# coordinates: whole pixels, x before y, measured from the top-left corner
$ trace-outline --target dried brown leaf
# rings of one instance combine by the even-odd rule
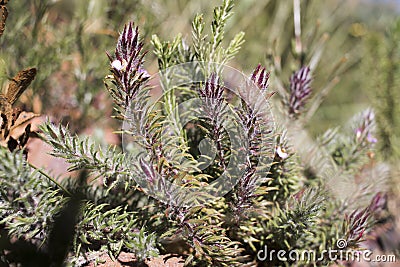
[[[26,89],[28,87],[35,77],[36,73],[36,68],[29,68],[19,72],[14,78],[12,78],[7,90],[6,97],[8,101],[11,105],[15,103],[15,102]]]
[[[23,135],[28,124],[30,124],[32,119],[41,115],[37,114],[35,114],[31,112],[28,112],[22,111],[14,123],[15,124],[11,127],[9,135],[11,136],[15,139],[17,139]]]
[[[6,20],[8,16],[8,11],[6,7],[4,6],[0,6],[0,36],[2,36],[5,29],[6,24]]]

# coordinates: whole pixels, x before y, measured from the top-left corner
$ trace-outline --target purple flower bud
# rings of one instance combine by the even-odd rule
[[[251,81],[253,81],[260,89],[260,90],[264,91],[267,89],[269,84],[268,83],[270,75],[270,73],[266,71],[266,69],[259,64],[254,71],[251,77]]]
[[[222,106],[223,98],[224,87],[221,83],[220,78],[213,72],[207,80],[204,85],[199,88],[198,92],[204,104],[204,107],[211,119],[215,119],[219,114],[220,110]]]
[[[142,52],[143,44],[139,40],[138,27],[134,28],[133,23],[128,23],[124,28],[118,39],[114,57],[107,53],[111,66],[111,71],[118,86],[125,94],[121,96],[121,100],[127,103],[137,95],[138,91],[141,87],[151,77],[143,67],[145,53]]]
[[[207,81],[206,80],[205,86],[201,87],[199,91],[200,96],[204,98],[211,99],[222,99],[222,95],[224,90],[223,86],[221,86],[219,77],[214,73],[212,73]]]
[[[367,230],[369,221],[372,215],[368,207],[367,209],[353,211],[350,215],[346,215],[346,219],[348,227],[347,240],[353,242],[357,242],[362,238],[365,231]]]
[[[362,119],[360,123],[358,128],[355,131],[355,138],[357,142],[357,143],[366,145],[365,144],[367,143],[372,144],[377,143],[377,138],[373,135],[374,125],[374,118],[375,116],[372,110],[368,110],[362,115]]]
[[[309,67],[302,67],[301,69],[293,74],[290,79],[290,91],[289,104],[288,102],[289,108],[289,114],[294,115],[299,114],[304,107],[311,94],[312,90],[310,87],[311,80],[312,81]]]
[[[143,44],[139,41],[139,37],[138,28],[133,29],[134,26],[132,22],[128,23],[130,24],[125,25],[123,32],[120,35],[118,39],[117,46],[115,51],[116,57],[119,60],[124,59],[128,62],[133,58],[137,60],[139,59],[138,56],[143,46]]]
[[[387,198],[386,194],[381,194],[383,193],[378,192],[373,198],[371,201],[369,208],[372,212],[377,212],[383,210],[387,203]]]

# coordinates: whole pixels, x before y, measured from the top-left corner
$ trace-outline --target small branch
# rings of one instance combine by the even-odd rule
[[[298,55],[300,55],[302,52],[301,31],[301,24],[300,5],[300,0],[293,0],[293,4],[294,20],[295,41],[295,50]]]

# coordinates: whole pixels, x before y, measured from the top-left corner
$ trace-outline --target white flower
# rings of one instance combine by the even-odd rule
[[[122,69],[122,65],[121,61],[117,60],[114,60],[111,64],[111,65],[114,69],[118,70],[118,71]]]
[[[286,150],[280,146],[278,146],[276,150],[276,151],[278,155],[281,159],[286,159],[289,155],[287,152],[286,154]]]

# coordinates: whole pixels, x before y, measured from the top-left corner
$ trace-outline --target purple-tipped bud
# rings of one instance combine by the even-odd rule
[[[371,211],[375,213],[380,211],[384,210],[387,204],[387,198],[386,194],[381,194],[383,193],[378,192],[373,198],[371,201],[369,208]]]
[[[368,110],[362,115],[362,120],[359,127],[355,130],[355,138],[357,142],[361,144],[365,144],[367,143],[372,144],[377,143],[378,139],[373,136],[374,124],[374,120],[375,116],[373,111],[372,110]]]
[[[145,53],[142,52],[143,44],[139,40],[139,34],[138,29],[132,22],[124,26],[123,30],[120,34],[117,43],[114,56],[107,53],[111,66],[111,71],[118,86],[126,95],[123,96],[125,102],[129,102],[129,100],[135,97],[142,84],[146,82],[150,76],[143,67],[144,60],[143,59]]]
[[[289,111],[289,115],[295,115],[299,114],[304,107],[312,92],[310,85],[312,80],[310,71],[310,67],[302,67],[301,69],[293,74],[290,79],[290,88]]]
[[[220,78],[213,72],[207,80],[204,85],[199,88],[198,93],[202,100],[204,105],[204,109],[208,114],[212,120],[216,119],[220,112],[222,107],[224,87],[221,83]]]
[[[348,225],[348,232],[347,236],[349,241],[358,242],[363,236],[364,232],[368,230],[369,224],[374,215],[385,209],[386,204],[387,200],[386,199],[386,195],[381,193],[377,193],[373,198],[369,206],[364,209],[360,210],[354,210],[351,214],[346,216],[346,220]]]
[[[348,225],[347,240],[351,242],[358,242],[363,237],[364,233],[368,228],[369,220],[371,217],[371,212],[368,207],[367,209],[360,210],[356,210],[346,217],[347,225]]]
[[[128,63],[132,57],[136,57],[141,50],[143,46],[143,45],[139,40],[138,26],[134,30],[134,26],[132,22],[128,23],[130,24],[125,25],[124,29],[120,35],[118,39],[118,40],[115,52],[117,59],[120,60],[125,59]]]
[[[266,69],[259,64],[254,71],[251,77],[251,81],[252,81],[258,86],[261,91],[266,91],[266,88],[267,90],[269,84],[268,83],[270,75],[270,73],[266,71]]]
[[[224,89],[220,82],[220,80],[218,76],[214,73],[212,73],[209,78],[206,82],[204,86],[203,86],[199,89],[199,93],[200,97],[207,99],[222,100],[222,97]]]

